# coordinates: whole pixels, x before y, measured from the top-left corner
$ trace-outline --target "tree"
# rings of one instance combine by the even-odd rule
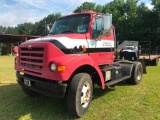
[[[18,27],[8,27],[7,29],[6,27],[6,32],[4,33],[9,34],[19,34]]]
[[[47,28],[46,30],[47,25],[48,25],[52,26],[55,21],[56,20],[61,17],[61,14],[59,13],[55,14],[51,14],[46,17],[38,22],[36,22],[33,26],[32,33],[31,31],[32,35],[34,35],[43,36],[47,34]]]
[[[126,39],[122,37],[124,36],[126,36],[124,31],[126,28],[126,19],[124,5],[125,7],[125,1],[123,0],[115,0],[111,2],[106,4],[106,5],[103,6],[102,12],[104,13],[108,13],[112,14],[113,18],[113,25],[115,26],[116,30],[117,39],[119,40],[122,39]],[[122,35],[123,33],[123,36]]]
[[[97,5],[94,10],[95,12],[100,13],[102,12],[103,6],[101,5]]]
[[[78,8],[74,10],[74,13],[79,12],[81,12],[86,10],[90,10],[94,11],[95,7],[95,3],[89,2],[84,2],[81,6],[77,7]]]
[[[74,10],[74,13],[78,12],[82,12],[86,10],[94,11],[98,13],[100,13],[102,10],[103,6],[99,5],[94,4],[96,3],[88,2],[84,2],[81,6],[77,7],[78,8]]]
[[[114,0],[109,3],[106,3],[104,6],[100,5],[96,5],[96,3],[89,2],[85,2],[75,9],[74,12],[81,12],[87,10],[96,11],[94,12],[100,13],[100,12],[104,13],[108,13],[112,14],[113,18],[113,23],[116,29],[116,36],[118,40],[142,40],[140,41],[147,40],[151,40],[152,42],[153,47],[159,45],[160,45],[160,17],[160,0],[152,0],[152,4],[155,7],[151,10],[146,7],[144,3],[138,4],[138,0]],[[19,24],[18,26],[14,27],[6,27],[0,26],[0,33],[17,34],[29,35],[33,35],[42,36],[47,34],[46,26],[48,25],[52,25],[55,21],[57,19],[61,17],[61,13],[56,13],[58,14],[51,14],[44,18],[38,22],[34,23],[29,23]]]
[[[154,37],[155,42],[153,43],[155,46],[160,45],[160,40],[159,42],[160,38],[160,21],[159,23],[160,19],[160,0],[152,0],[152,5],[154,5],[154,7],[152,11],[153,11],[154,17],[151,18],[154,19],[154,25],[155,33],[153,37]]]
[[[22,35],[30,35],[31,32],[33,28],[33,24],[31,23],[25,23],[23,24],[18,24],[18,33]]]

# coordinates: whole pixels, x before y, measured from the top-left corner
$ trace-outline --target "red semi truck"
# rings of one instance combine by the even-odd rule
[[[89,107],[92,97],[94,84],[98,85],[103,89],[114,86],[118,83],[122,81],[126,81],[133,84],[139,84],[142,78],[142,75],[145,68],[142,63],[137,61],[133,61],[121,60],[115,59],[116,44],[115,29],[112,23],[112,15],[108,14],[98,14],[94,12],[90,11],[85,11],[87,12],[76,13],[59,18],[54,24],[49,32],[48,36],[32,39],[23,43],[19,47],[19,55],[15,59],[15,66],[17,81],[21,86],[24,93],[30,96],[35,96],[39,93],[51,96],[60,98],[66,96],[68,110],[71,115],[79,117],[83,116],[87,111]]]

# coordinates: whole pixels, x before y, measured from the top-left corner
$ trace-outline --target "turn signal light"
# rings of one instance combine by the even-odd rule
[[[83,52],[86,52],[86,47],[87,46],[83,45]]]
[[[65,72],[66,70],[66,66],[58,66],[58,71],[61,72]]]

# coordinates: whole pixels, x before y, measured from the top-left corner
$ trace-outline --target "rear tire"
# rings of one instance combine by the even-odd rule
[[[159,61],[159,58],[157,58],[153,60],[152,63],[153,66],[157,66]]]
[[[135,85],[140,83],[142,78],[143,70],[142,64],[139,62],[134,62],[132,71],[131,76],[128,80],[128,82]]]
[[[28,89],[29,88],[22,87],[22,91],[28,96],[33,97],[38,95],[38,93]]]
[[[75,75],[72,80],[68,89],[67,100],[67,107],[69,112],[72,116],[79,117],[83,116],[87,111],[91,102],[93,91],[93,87],[91,78],[89,74],[85,73],[79,73]]]

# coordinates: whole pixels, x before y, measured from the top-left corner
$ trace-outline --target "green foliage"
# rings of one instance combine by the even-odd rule
[[[146,4],[142,3],[138,5],[138,1],[140,0],[115,0],[103,6],[102,12],[105,13],[111,13],[113,16],[113,23],[116,29],[116,33],[117,39],[121,41],[124,40],[133,40],[144,41],[149,40],[147,41],[152,41],[152,46],[153,48],[158,45],[160,45],[160,40],[159,42],[160,35],[159,37],[160,30],[159,32],[160,24],[160,20],[159,16],[160,12],[158,12],[160,7],[157,5],[160,5],[160,0],[152,0],[152,4],[155,5],[154,9],[152,10],[148,9],[145,5]]]
[[[77,9],[73,11],[76,12],[81,12],[86,10],[90,10],[94,11],[95,5],[95,3],[89,2],[84,2],[81,6],[77,7]]]
[[[137,40],[142,41],[147,40],[152,41],[152,46],[154,47],[160,45],[160,16],[160,0],[150,0],[152,1],[152,5],[155,7],[151,10],[146,7],[144,3],[138,4],[138,0],[114,0],[109,3],[105,4],[104,6],[100,5],[98,5],[95,3],[89,2],[85,2],[83,3],[74,10],[72,11],[77,12],[81,12],[86,10],[90,10],[94,11],[98,13],[108,13],[112,14],[113,18],[113,25],[115,26],[116,30],[116,34],[117,40]],[[57,18],[61,17],[61,16],[60,12],[56,14],[51,14],[46,17],[38,22],[37,21],[34,25],[33,23],[28,23],[20,24],[16,27],[7,27],[0,26],[0,33],[13,34],[33,35],[44,36],[42,35],[47,35],[48,31],[47,32],[46,26],[48,25],[52,26],[52,25]]]
[[[1,24],[0,29],[0,34],[5,34],[7,32],[7,28],[2,26]]]
[[[152,36],[154,37],[155,42],[154,43],[155,45],[159,45],[160,47],[160,21],[159,23],[160,19],[160,0],[152,0],[152,5],[154,5],[153,11],[152,14],[154,14],[154,17],[150,18],[155,20],[153,20],[153,26],[154,24],[153,28],[154,26],[154,32]]]
[[[82,12],[88,10],[94,11],[98,13],[100,13],[101,12],[103,7],[100,5],[96,5],[95,3],[89,2],[84,2],[81,6],[77,7],[78,8],[74,10],[74,13],[78,12]]]
[[[160,120],[160,93],[159,95],[160,88],[160,77],[159,73],[160,69],[160,62],[157,67],[151,66],[147,66],[147,74],[143,74],[142,82],[138,85],[128,85],[125,83],[120,83],[116,86],[114,90],[112,89],[107,89],[103,90],[96,85],[94,89],[92,101],[88,111],[80,120],[96,120],[94,119],[103,120]],[[1,68],[0,77],[0,116],[1,120],[70,120],[75,118],[70,116],[67,111],[65,99],[60,99],[48,97],[42,95],[35,97],[29,97],[24,94],[16,81],[14,66],[14,58],[16,57],[10,56],[0,56],[0,70]]]
[[[36,22],[33,26],[33,28],[31,34],[33,35],[37,35],[38,37],[38,35],[42,36],[47,35],[47,31],[48,32],[46,28],[48,26],[46,25],[52,26],[55,21],[56,20],[61,17],[61,14],[59,13],[55,14],[51,14],[46,17],[38,22]]]
[[[52,26],[56,19],[60,18],[61,16],[61,14],[59,13],[55,14],[51,14],[46,17],[38,22],[34,23],[36,24],[30,23],[28,23],[18,24],[17,27],[6,27],[8,28],[1,26],[0,27],[0,34],[13,34],[28,35],[32,35],[43,36],[47,34],[47,31],[46,26],[48,25]]]
[[[33,28],[33,24],[31,23],[26,23],[22,24],[19,24],[18,27],[18,33],[22,35],[30,35],[30,33]]]
[[[137,2],[140,0],[126,0],[125,7],[125,12],[127,16],[128,19],[128,17],[131,18],[135,18],[136,17],[137,7],[138,9],[137,5]]]
[[[20,34],[18,26],[16,27],[8,27],[7,29],[7,33],[10,34]]]
[[[101,13],[103,8],[103,6],[99,5],[96,6],[94,11],[98,12],[96,13]]]

